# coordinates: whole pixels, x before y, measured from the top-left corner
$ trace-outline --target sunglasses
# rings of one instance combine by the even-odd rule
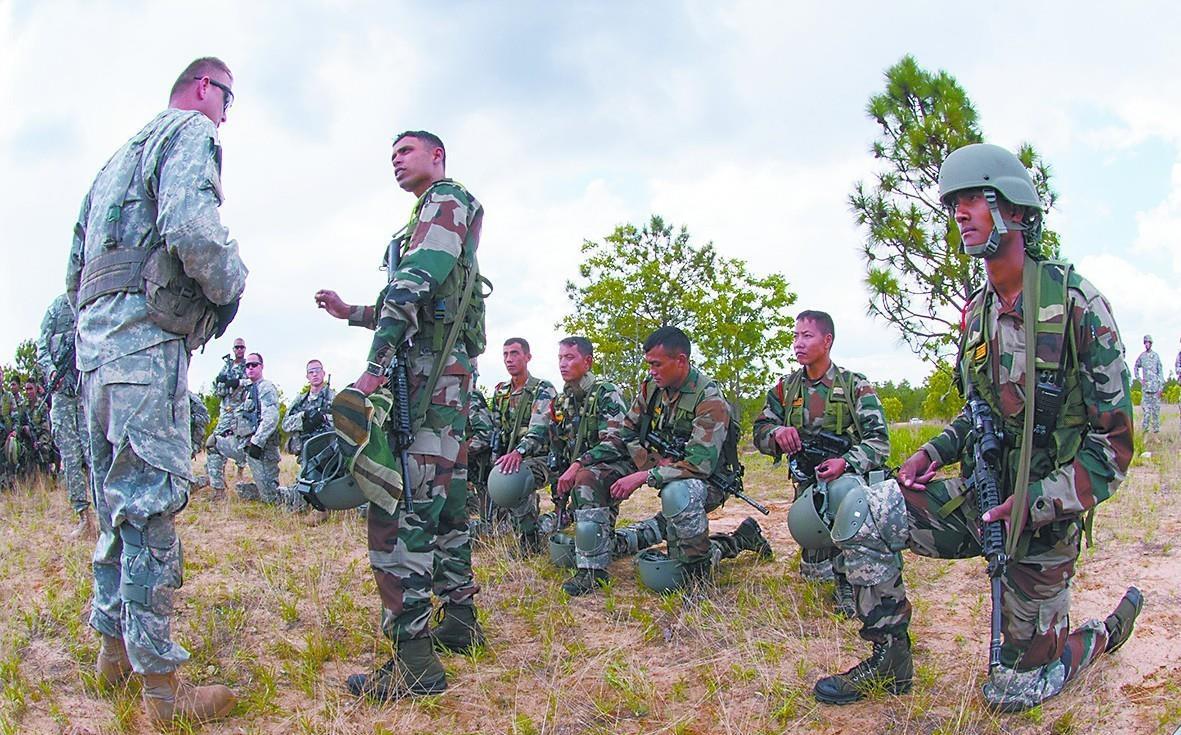
[[[244,363],[245,368],[254,368],[261,367],[262,363],[254,361],[249,361]]]
[[[232,105],[234,100],[234,95],[230,87],[211,78],[205,77],[193,77],[193,79],[199,81],[207,79],[210,84],[220,89],[223,93],[223,116]]]

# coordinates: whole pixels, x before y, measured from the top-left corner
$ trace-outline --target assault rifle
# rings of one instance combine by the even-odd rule
[[[569,507],[569,492],[564,496],[559,496],[557,489],[557,481],[560,474],[568,468],[570,463],[564,461],[552,447],[552,436],[551,439],[551,449],[545,461],[554,481],[550,484],[551,497],[555,510],[557,529],[565,528],[573,519]]]
[[[975,466],[969,481],[975,492],[978,509],[982,515],[1000,504],[999,464],[1003,449],[1002,436],[996,428],[993,413],[988,403],[981,398],[975,388],[971,387],[968,394],[968,405],[976,438],[974,449]],[[984,555],[988,563],[987,570],[991,587],[991,635],[989,649],[989,671],[1000,665],[1001,640],[1002,580],[1008,561],[1005,551],[1004,528],[1002,519],[986,523],[982,521],[981,540]]]
[[[411,495],[413,490],[409,469],[409,455],[408,450],[413,440],[413,434],[411,426],[408,380],[408,369],[405,355],[408,344],[404,343],[395,352],[386,372],[387,379],[392,383],[396,406],[396,419],[394,425],[394,449],[398,454],[400,462],[400,471],[403,488],[403,508],[408,515],[412,512]]]
[[[769,509],[744,493],[742,478],[745,470],[740,464],[736,468],[724,469],[716,469],[706,481],[726,494],[739,498],[764,515],[770,515]],[[675,461],[681,461],[686,458],[685,441],[674,438],[668,438],[655,431],[649,430],[645,438],[645,444],[652,450]]]
[[[853,447],[852,439],[825,430],[802,428],[798,430],[802,444],[801,450],[792,455],[789,461],[789,467],[792,477],[799,483],[814,482],[816,478],[816,468],[826,460],[844,455]]]

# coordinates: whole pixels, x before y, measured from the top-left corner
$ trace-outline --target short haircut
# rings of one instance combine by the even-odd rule
[[[526,354],[531,354],[530,345],[526,339],[519,337],[509,337],[503,344],[504,348],[512,344],[518,344]]]
[[[594,351],[592,343],[586,337],[580,336],[571,336],[560,340],[559,344],[563,346],[572,347],[576,348],[583,357],[593,357]]]
[[[319,365],[323,368],[323,364],[321,360],[314,358],[309,360],[305,365],[309,367],[314,363]]]
[[[678,328],[673,326],[665,326],[657,329],[648,336],[643,345],[644,353],[648,352],[659,346],[671,355],[691,356],[691,343],[686,334]]]
[[[194,82],[196,78],[200,78],[208,75],[214,71],[220,71],[231,77],[233,76],[225,62],[215,57],[201,57],[190,63],[179,75],[173,85],[170,92],[170,98],[174,97],[182,91],[186,85]]]
[[[809,320],[818,326],[823,334],[829,335],[833,337],[835,342],[835,326],[832,318],[828,313],[817,310],[806,310],[799,313],[796,318],[797,323],[804,320]]]
[[[394,143],[406,137],[412,137],[421,141],[433,147],[439,148],[443,150],[443,165],[446,166],[446,150],[441,138],[430,132],[422,130],[409,130],[398,134],[394,139]]]
[[[257,362],[258,361],[260,365],[264,365],[265,363],[264,359],[261,353],[255,352],[251,352],[246,355],[247,361],[249,361],[249,357],[253,355],[258,358]]]

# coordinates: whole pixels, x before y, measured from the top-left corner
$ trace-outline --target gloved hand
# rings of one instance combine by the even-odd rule
[[[306,433],[319,427],[323,420],[323,413],[318,409],[311,409],[303,413],[302,424],[303,429]]]
[[[239,307],[240,299],[235,299],[230,304],[215,306],[215,313],[217,321],[214,333],[214,338],[220,338],[226,331],[229,325],[235,317]]]
[[[263,455],[264,451],[263,447],[252,442],[247,442],[245,449],[246,454],[255,459],[261,459]]]

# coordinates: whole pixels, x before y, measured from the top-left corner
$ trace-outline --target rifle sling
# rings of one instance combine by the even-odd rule
[[[1006,540],[1006,553],[1010,559],[1018,559],[1018,541],[1024,530],[1027,514],[1027,502],[1028,484],[1033,447],[1032,439],[1034,427],[1036,396],[1036,334],[1040,284],[1038,263],[1026,254],[1024,262],[1022,296],[1023,323],[1025,339],[1025,370],[1023,382],[1025,400],[1022,439],[1015,482],[1012,495],[1013,499],[1010,531]]]
[[[456,318],[453,322],[442,349],[436,356],[432,370],[425,385],[425,389],[419,398],[412,421],[412,430],[417,426],[421,426],[426,414],[427,407],[438,380],[449,358],[459,333],[463,326],[477,277],[469,271],[467,282]],[[455,267],[462,267],[458,262]]]

